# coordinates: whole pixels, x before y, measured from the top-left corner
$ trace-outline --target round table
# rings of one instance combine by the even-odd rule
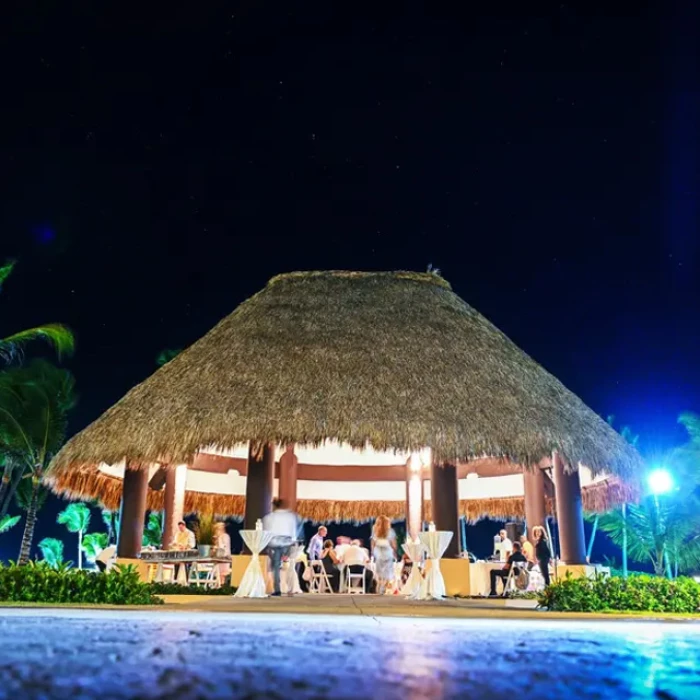
[[[246,570],[234,597],[263,598],[267,597],[266,588],[266,582],[262,570],[259,557],[260,552],[264,550],[269,543],[273,536],[272,532],[261,530],[241,530],[240,533],[243,540],[246,545],[251,552],[252,556],[251,560]]]
[[[409,577],[404,585],[400,590],[400,594],[411,597],[420,590],[423,579],[419,567],[426,547],[420,542],[416,543],[408,542],[403,545],[404,551],[412,562],[411,571]]]
[[[440,568],[440,560],[453,536],[452,531],[428,531],[419,533],[419,538],[425,549],[431,561],[426,575],[422,582],[420,589],[411,596],[412,599],[420,600],[441,599],[445,598],[445,584]]]

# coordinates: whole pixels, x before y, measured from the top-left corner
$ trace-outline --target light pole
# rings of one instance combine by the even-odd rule
[[[659,497],[671,491],[674,485],[672,475],[667,469],[661,468],[657,468],[650,472],[647,478],[647,482],[649,490],[654,497],[658,527],[662,527]],[[666,571],[667,578],[672,579],[670,562],[666,550],[666,544],[664,539],[662,554]]]

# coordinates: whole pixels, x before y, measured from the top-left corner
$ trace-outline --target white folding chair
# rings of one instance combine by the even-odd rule
[[[365,583],[366,579],[365,567],[362,565],[362,569],[358,574],[357,572],[353,573],[349,565],[346,569],[347,593],[352,594],[366,594],[366,587]]]
[[[504,584],[502,597],[506,597],[510,593],[520,590],[527,590],[527,582],[529,579],[529,573],[527,567],[528,566],[527,562],[515,562],[510,568],[508,572],[508,576]],[[524,587],[517,582],[523,573],[526,581]]]
[[[333,593],[332,585],[323,565],[323,564],[320,560],[317,560],[309,562],[312,572],[312,578],[310,584],[310,593]]]
[[[188,584],[208,588],[216,588],[220,587],[221,583],[219,567],[217,563],[209,562],[195,562],[191,564]]]

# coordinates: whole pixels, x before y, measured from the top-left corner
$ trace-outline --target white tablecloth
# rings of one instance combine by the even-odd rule
[[[445,583],[440,568],[440,560],[453,536],[451,531],[428,531],[419,533],[419,538],[425,549],[431,561],[430,566],[419,590],[410,597],[418,600],[441,599],[445,597]]]
[[[302,593],[296,568],[297,559],[299,555],[303,550],[303,545],[299,545],[295,544],[290,547],[288,561],[283,564],[280,581],[281,585],[281,592],[284,594],[298,594]]]
[[[423,579],[419,567],[426,547],[421,543],[412,543],[408,542],[402,546],[412,563],[410,575],[405,584],[400,590],[400,594],[411,597],[415,594],[419,592]]]
[[[240,533],[242,538],[252,555],[251,561],[248,566],[237,590],[234,597],[262,598],[267,597],[266,590],[266,582],[262,570],[259,558],[259,554],[269,543],[273,535],[272,532],[261,530],[241,530]]]
[[[488,596],[490,591],[490,571],[495,570],[501,570],[505,563],[497,562],[478,561],[470,563],[469,569],[470,585],[470,594],[473,596],[480,596],[478,595]]]

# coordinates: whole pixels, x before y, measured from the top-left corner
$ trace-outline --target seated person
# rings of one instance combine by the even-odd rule
[[[353,540],[345,551],[343,556],[342,561],[346,566],[348,571],[354,573],[364,573],[365,581],[365,590],[369,592],[372,590],[374,582],[374,575],[372,570],[365,568],[370,559],[368,551],[361,547],[361,542],[358,540]]]
[[[344,555],[345,551],[350,545],[351,540],[347,537],[342,536],[337,538],[336,543],[335,552],[341,561]]]
[[[171,549],[183,551],[195,549],[196,547],[196,540],[194,532],[186,527],[186,523],[183,521],[179,521],[177,525],[177,531],[171,545]]]
[[[339,591],[340,575],[338,567],[340,560],[333,548],[333,542],[330,540],[326,540],[321,554],[321,561],[324,569],[330,582],[332,590],[337,593]]]
[[[517,542],[512,544],[513,552],[509,557],[503,568],[499,570],[492,570],[490,573],[490,583],[491,587],[490,592],[490,596],[497,596],[496,587],[496,580],[500,578],[504,586],[509,574],[512,565],[518,562],[527,563],[527,559],[522,553],[520,543]]]
[[[536,563],[535,556],[534,548],[532,544],[524,534],[520,538],[521,550],[530,565],[534,565]]]

